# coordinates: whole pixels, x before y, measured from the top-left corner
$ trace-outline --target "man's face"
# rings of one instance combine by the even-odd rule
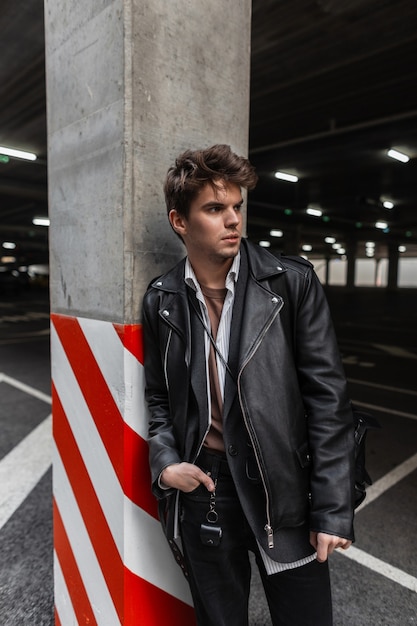
[[[170,213],[171,223],[174,229],[183,239],[191,262],[207,262],[220,264],[235,257],[239,250],[242,233],[242,216],[241,209],[243,202],[240,187],[236,184],[223,181],[219,181],[218,185],[214,188],[209,184],[203,187],[190,206],[189,214],[187,219],[181,217],[175,210]]]

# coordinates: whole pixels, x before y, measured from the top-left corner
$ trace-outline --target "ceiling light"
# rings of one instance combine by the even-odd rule
[[[369,247],[375,247],[375,242],[371,241],[367,241],[369,242],[366,242],[366,246]]]
[[[383,207],[387,209],[393,209],[394,207],[394,203],[390,201],[384,201],[383,203]]]
[[[277,179],[283,180],[288,182],[292,182],[294,183],[298,181],[298,177],[294,175],[288,173],[280,172],[282,171],[278,171],[274,174]]]
[[[312,245],[308,244],[304,244],[303,246],[302,244],[302,250],[306,252],[312,251]]]
[[[311,207],[309,207],[306,209],[306,213],[312,216],[320,217],[322,215],[322,211],[320,209],[316,209]]]
[[[274,229],[270,231],[270,236],[277,237],[283,237],[283,232],[282,230],[278,230]]]
[[[6,155],[12,157],[19,158],[32,161],[36,160],[37,157],[36,154],[23,151],[0,146],[0,154]]]
[[[2,247],[6,249],[12,250],[16,248],[16,243],[12,242],[6,242],[8,241],[4,242],[3,241]]]
[[[409,161],[409,157],[403,153],[400,152],[394,149],[391,149],[387,151],[387,155],[392,158],[399,161],[406,163]]]
[[[406,246],[402,245],[398,246],[398,251],[402,253],[405,252],[406,252]]]
[[[34,217],[32,221],[33,224],[39,226],[49,226],[50,224],[50,219],[47,217]]]
[[[323,240],[327,243],[332,244],[336,242],[336,239],[333,237],[327,237]]]
[[[271,243],[269,241],[265,240],[261,240],[260,242],[259,240],[259,246],[267,248],[271,246]]]
[[[341,246],[338,250],[337,248],[337,254],[341,254],[341,255],[345,254],[346,250],[342,247]]]
[[[332,246],[332,248],[336,250],[340,248],[341,248],[341,244],[339,243],[333,243]]]
[[[377,221],[375,224],[375,228],[381,229],[383,230],[387,228],[388,226],[387,222],[383,221]]]
[[[366,256],[369,257],[373,257],[374,255],[374,250],[372,249],[367,249],[366,252]]]

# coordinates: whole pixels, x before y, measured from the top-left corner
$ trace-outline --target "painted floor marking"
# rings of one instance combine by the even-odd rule
[[[348,378],[348,382],[355,384],[373,388],[380,389],[388,391],[391,391],[395,393],[412,395],[417,396],[417,390],[406,389],[402,388],[385,385],[377,383],[360,380],[361,379]]]
[[[4,526],[13,514],[23,502],[50,467],[52,456],[52,419],[50,415],[42,422],[0,461],[0,529]]]
[[[376,343],[371,343],[372,346],[377,348],[387,353],[392,356],[397,357],[412,359],[417,359],[417,355],[415,353],[403,348],[397,346],[380,344]]]
[[[0,383],[4,382],[32,396],[49,404],[53,403],[52,402],[51,396],[48,395],[36,389],[9,376],[5,374],[0,372]]]
[[[405,461],[386,474],[372,485],[367,488],[366,493],[366,498],[364,501],[355,511],[358,512],[379,497],[385,492],[411,473],[417,469],[417,453],[416,453]]]
[[[400,411],[381,406],[354,400],[353,402],[355,406],[366,408],[372,410],[377,411],[388,414],[415,420],[417,420],[417,414],[414,414]]]
[[[347,551],[338,550],[337,552],[354,561],[406,588],[410,589],[412,591],[417,592],[417,578],[416,578],[397,568],[384,561],[377,558],[353,546],[351,546]]]

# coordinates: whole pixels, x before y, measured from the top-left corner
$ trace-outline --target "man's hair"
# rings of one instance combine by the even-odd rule
[[[256,186],[258,178],[254,168],[247,158],[234,154],[229,145],[219,144],[206,149],[194,150],[188,150],[178,156],[174,165],[168,171],[164,187],[165,198],[168,214],[173,208],[183,217],[188,218],[190,205],[201,189],[207,184],[211,184],[216,189],[221,181],[233,183],[244,189],[251,190]]]

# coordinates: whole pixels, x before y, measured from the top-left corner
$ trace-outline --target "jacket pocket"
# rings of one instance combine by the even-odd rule
[[[311,456],[309,451],[309,447],[307,442],[305,442],[296,450],[296,454],[300,465],[302,469],[304,469],[310,467],[311,463]]]

